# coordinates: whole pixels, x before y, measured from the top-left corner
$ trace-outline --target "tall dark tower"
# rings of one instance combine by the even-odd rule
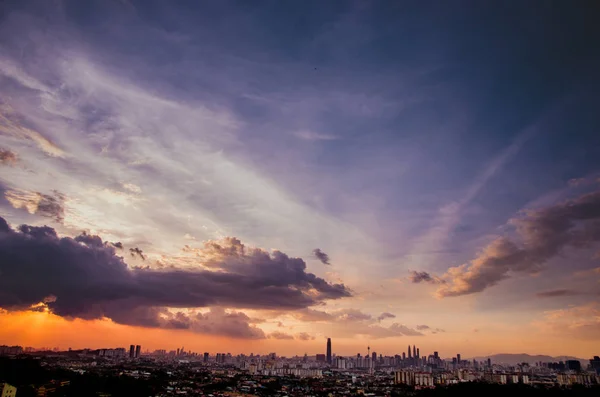
[[[331,364],[332,362],[332,351],[331,342],[331,338],[327,338],[327,350],[326,355],[327,363]]]
[[[413,346],[413,357],[417,358],[415,357],[417,356],[416,353],[416,348],[414,344]]]
[[[417,350],[416,357],[419,358],[420,358],[420,350],[418,347]]]
[[[412,357],[410,345],[408,345],[408,358],[411,359]]]
[[[130,345],[129,357],[131,358],[135,358],[135,347],[134,345]]]

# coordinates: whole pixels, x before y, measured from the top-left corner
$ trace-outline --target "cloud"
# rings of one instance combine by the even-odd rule
[[[268,336],[269,339],[288,340],[294,339],[295,338],[291,335],[283,332],[276,331],[271,333]]]
[[[65,152],[54,143],[39,132],[21,125],[16,119],[19,117],[9,105],[0,102],[0,134],[7,135],[11,137],[35,143],[39,148],[48,155],[54,157],[65,157]],[[1,62],[0,63],[0,73],[3,73]]]
[[[18,159],[17,155],[13,152],[7,149],[0,148],[0,164],[11,166],[17,163]]]
[[[134,184],[130,183],[124,183],[123,185],[122,183],[123,188],[133,193],[137,193],[138,194],[142,192],[141,188],[138,186]]]
[[[302,332],[295,335],[295,339],[305,341],[311,340],[315,340],[315,337],[305,332]]]
[[[558,290],[554,290],[544,291],[536,293],[536,296],[540,298],[556,297],[565,296],[571,296],[580,294],[576,291],[565,289],[556,289]]]
[[[307,271],[303,259],[289,257],[280,251],[269,253],[261,249],[244,246],[237,238],[208,242],[195,268],[185,269],[173,266],[162,268],[133,268],[127,265],[111,243],[103,242],[99,237],[84,233],[74,238],[67,237],[59,238],[54,228],[23,225],[13,231],[4,219],[0,217],[0,307],[9,310],[22,310],[37,304],[53,294],[55,301],[47,303],[48,310],[57,315],[69,318],[98,319],[106,317],[123,324],[168,327],[164,319],[166,308],[230,307],[275,310],[288,310],[305,309],[329,299],[337,299],[352,296],[343,284],[331,284]],[[181,317],[179,326],[186,324]],[[189,325],[189,329],[200,329]]]
[[[306,309],[298,310],[291,314],[293,317],[301,321],[310,322],[315,322],[319,321],[323,322],[326,321],[330,321],[334,319],[333,315],[326,312],[321,311],[313,309],[308,308]]]
[[[324,264],[326,265],[330,265],[330,261],[329,256],[324,252],[320,250],[322,249],[317,248],[313,250],[313,252],[314,256]]]
[[[544,209],[524,211],[520,218],[511,219],[509,223],[514,226],[521,241],[520,245],[506,237],[499,237],[491,243],[471,262],[449,269],[442,278],[449,280],[449,284],[440,288],[437,293],[439,297],[457,296],[480,292],[510,277],[511,273],[535,273],[541,271],[545,263],[562,252],[565,247],[588,248],[600,239],[600,190]]]
[[[326,134],[319,133],[314,131],[306,130],[301,130],[294,133],[294,136],[301,139],[311,141],[324,141],[340,139],[337,136]]]
[[[427,331],[431,333],[431,334],[444,333],[445,331],[444,329],[438,328],[433,328],[427,325],[423,325],[418,325],[414,328],[419,331]]]
[[[20,209],[24,209],[31,214],[37,214],[46,217],[51,218],[60,223],[63,221],[65,211],[64,206],[65,196],[57,191],[53,191],[52,194],[43,194],[39,192],[35,192],[17,189],[5,191],[5,197],[10,204],[15,208]]]
[[[396,318],[396,315],[393,314],[388,312],[382,312],[377,318],[378,321],[380,322],[385,319],[390,318]]]
[[[574,338],[590,340],[600,340],[600,333],[597,332],[600,327],[600,302],[591,302],[584,305],[571,307],[564,309],[545,311],[543,320],[534,322],[533,325],[537,326],[544,334],[551,333],[569,338]]]
[[[422,271],[421,272],[415,271],[411,271],[409,276],[408,277],[409,280],[413,283],[419,283],[424,282],[432,284],[441,284],[445,282],[437,277],[431,276],[428,272]]]
[[[130,253],[130,255],[133,257],[139,256],[142,260],[144,260],[147,258],[143,255],[143,251],[137,247],[129,249]]]
[[[152,326],[170,329],[182,329],[203,334],[216,335],[234,338],[247,339],[265,339],[265,334],[261,329],[252,325],[253,321],[245,313],[237,311],[228,311],[219,307],[211,307],[207,313],[196,313],[188,314],[180,311],[173,313],[165,309],[149,308],[137,308],[130,312],[126,312],[126,315],[132,316],[137,325],[144,326]]]
[[[372,338],[381,338],[405,336],[422,336],[423,334],[416,330],[399,323],[394,323],[387,327],[379,325],[381,315],[377,318],[374,317],[357,309],[341,309],[330,312],[326,312],[313,309],[306,309],[293,312],[292,316],[301,321],[314,322],[312,328],[321,330],[325,333],[339,337],[366,336]],[[386,318],[395,318],[394,314],[384,313]]]
[[[118,249],[123,249],[123,244],[120,242],[111,242],[113,243],[109,243],[113,246]]]
[[[334,312],[336,316],[338,321],[348,321],[350,322],[367,320],[371,320],[374,318],[370,314],[364,313],[357,309],[342,309]]]

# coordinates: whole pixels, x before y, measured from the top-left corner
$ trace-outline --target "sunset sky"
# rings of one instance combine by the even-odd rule
[[[182,347],[200,352],[307,354],[324,353],[326,337],[332,337],[334,354],[345,355],[374,351],[392,356],[415,344],[426,354],[481,356],[497,353],[563,354],[586,358],[600,353],[600,52],[600,25],[591,1],[571,2],[387,1],[256,1],[8,0],[0,5],[0,344],[70,348],[124,347],[140,343],[144,351]]]

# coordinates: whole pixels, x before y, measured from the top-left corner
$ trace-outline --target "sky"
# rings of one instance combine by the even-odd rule
[[[482,356],[498,353],[569,355],[585,358],[598,355],[600,320],[600,75],[598,8],[593,1],[569,2],[387,1],[247,1],[71,0],[7,1],[0,5],[0,344],[64,348],[141,346],[145,352],[156,349],[294,355],[323,353],[328,336],[337,355],[364,353],[399,354],[415,343],[424,354]]]

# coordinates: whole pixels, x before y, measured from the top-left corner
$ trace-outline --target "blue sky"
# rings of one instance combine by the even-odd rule
[[[579,280],[573,274],[598,268],[596,237],[582,249],[574,243],[542,258],[539,265],[510,265],[477,291],[476,282],[488,276],[470,276],[468,270],[496,238],[506,237],[527,251],[528,231],[520,235],[514,222],[527,209],[540,211],[597,192],[600,167],[600,116],[596,110],[600,86],[597,15],[590,2],[576,6],[560,3],[403,2],[259,2],[125,1],[5,1],[0,7],[0,147],[16,157],[2,162],[0,214],[11,224],[50,225],[63,235],[72,237],[83,230],[109,241],[121,241],[128,247],[140,247],[149,259],[126,257],[130,265],[176,264],[201,267],[180,251],[184,245],[199,247],[204,240],[234,236],[251,246],[280,250],[292,256],[304,258],[310,271],[332,283],[341,281],[354,292],[353,297],[326,302],[330,310],[360,309],[372,315],[397,309],[398,322],[413,327],[423,322],[449,330],[448,309],[463,304],[473,325],[514,318],[519,327],[532,327],[531,318],[547,321],[547,312],[583,307],[598,311],[598,279]],[[456,339],[442,341],[456,347],[475,326],[455,327]],[[411,283],[412,271],[425,271],[442,281]],[[310,254],[317,247],[331,256],[332,265],[323,265]],[[538,300],[534,294],[552,290],[579,291]],[[434,297],[445,285],[458,296]],[[596,222],[596,217],[575,215],[574,221]],[[586,350],[588,334],[574,350]],[[56,203],[48,212],[39,202]],[[501,306],[497,297],[511,295]],[[481,339],[479,354],[489,339]]]

